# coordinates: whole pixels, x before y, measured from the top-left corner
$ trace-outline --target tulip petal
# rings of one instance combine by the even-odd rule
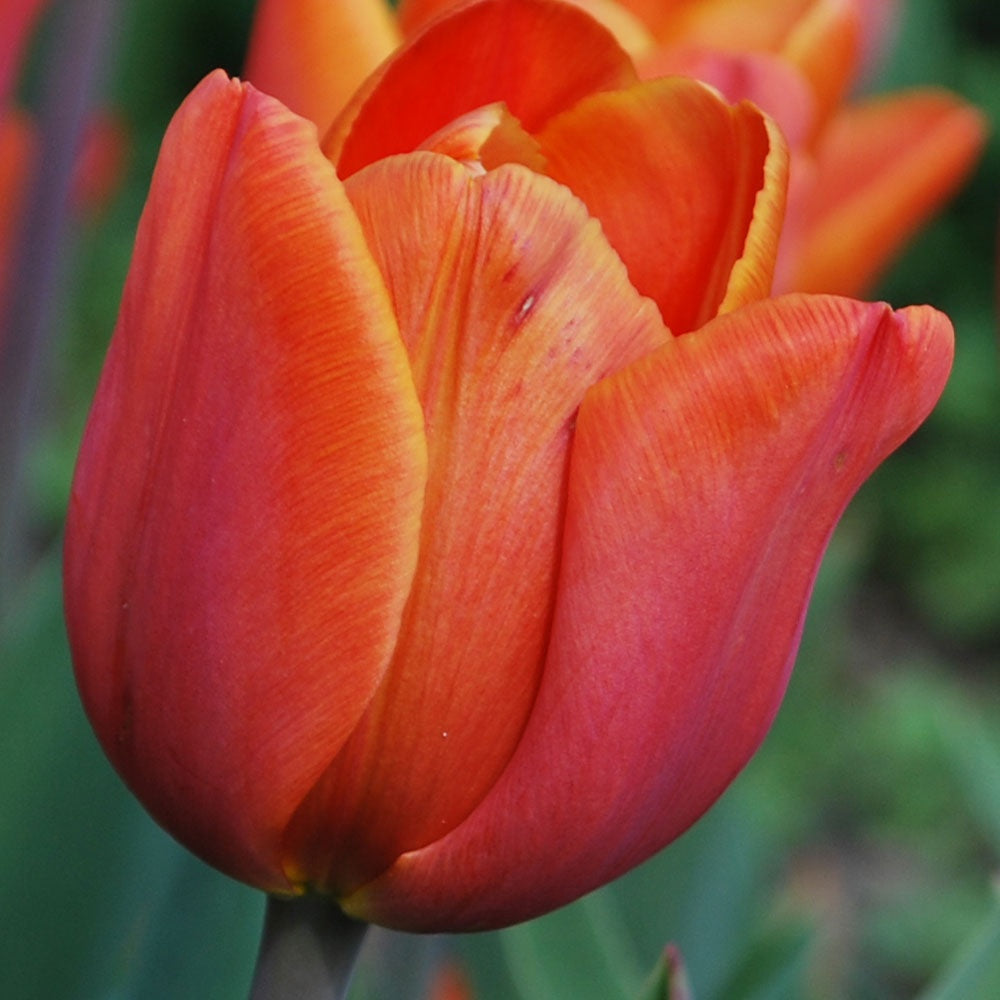
[[[527,918],[587,892],[649,856],[695,821],[727,785],[761,741],[782,696],[819,559],[841,510],[865,476],[921,422],[941,390],[951,362],[952,332],[948,319],[926,306],[901,311],[832,298],[795,296],[759,303],[721,318],[596,386],[581,406],[572,458],[558,599],[543,681],[527,729],[509,766],[476,813],[442,840],[407,856],[345,903],[347,911],[406,929],[487,928]]]
[[[656,46],[656,40],[642,19],[617,0],[567,0],[583,10],[608,29],[631,58],[640,59],[652,51]]]
[[[749,103],[731,107],[700,82],[680,77],[647,82],[622,91],[593,95],[551,121],[537,136],[551,176],[570,187],[600,221],[610,241],[625,262],[634,286],[657,302],[666,325],[676,334],[690,331],[717,313],[769,294],[783,211],[787,171],[787,148],[777,128]]]
[[[383,0],[261,0],[257,7],[244,76],[255,86],[280,100],[291,110],[311,119],[323,133],[368,75],[401,43],[401,37],[390,8]]]
[[[641,56],[653,48],[655,41],[641,19],[624,5],[616,0],[567,0],[586,12],[610,31],[629,55],[634,58]],[[408,37],[420,30],[436,17],[460,4],[461,0],[402,0],[397,8],[399,21],[403,31]]]
[[[424,409],[429,451],[429,474],[420,560],[393,664],[362,724],[295,821],[287,853],[301,862],[301,880],[340,894],[373,877],[402,852],[433,841],[465,818],[491,786],[515,749],[535,696],[552,612],[570,438],[579,401],[594,382],[670,339],[652,303],[638,296],[597,224],[567,190],[521,166],[506,166],[477,177],[440,154],[419,153],[380,162],[351,178],[347,188],[390,290]]]
[[[416,563],[426,463],[420,407],[387,294],[342,187],[317,145],[314,128],[269,98],[216,72],[186,100],[167,133],[140,228],[121,313],[78,462],[67,529],[65,601],[80,691],[104,749],[137,795],[179,839],[225,872],[269,890],[288,891],[279,846],[287,819],[352,730],[388,666]]]
[[[462,0],[400,0],[396,8],[398,21],[402,30],[408,38],[424,28],[433,20],[461,5]]]
[[[780,52],[811,84],[816,101],[815,136],[826,123],[850,88],[861,59],[862,33],[861,15],[858,9],[861,0],[818,0],[794,27]]]
[[[639,64],[640,74],[643,79],[680,75],[692,77],[712,86],[731,104],[749,100],[776,121],[789,145],[793,150],[802,145],[813,132],[816,119],[816,102],[810,86],[798,71],[781,58],[770,53],[726,52],[694,46],[668,46],[660,48]]]
[[[324,149],[344,179],[366,165],[392,154],[416,150],[426,139],[457,118],[484,105],[502,101],[528,132],[535,132],[548,118],[590,93],[628,85],[636,80],[634,67],[608,31],[575,7],[549,0],[482,0],[432,24],[427,31],[408,44],[359,92],[323,141]],[[573,59],[565,59],[565,52],[572,51]]]
[[[790,270],[787,288],[851,295],[863,294],[915,230],[954,192],[973,166],[985,141],[986,127],[981,113],[949,94],[933,90],[918,90],[910,93],[872,99],[842,111],[829,126],[816,153],[816,168],[807,197],[802,200],[808,214],[800,221],[805,239],[783,248]]]
[[[475,173],[483,173],[504,163],[520,163],[539,173],[544,172],[545,163],[538,143],[507,110],[501,102],[477,109],[456,119],[422,143],[420,149],[444,154],[461,163]]]

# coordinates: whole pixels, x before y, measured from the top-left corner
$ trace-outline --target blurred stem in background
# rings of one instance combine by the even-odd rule
[[[46,71],[42,80],[35,157],[14,242],[4,313],[0,318],[0,618],[4,614],[32,551],[24,490],[27,459],[45,413],[44,390],[46,372],[56,344],[55,310],[69,226],[69,193],[85,123],[101,77],[113,31],[118,0],[64,0],[53,8],[53,29],[45,56]]]

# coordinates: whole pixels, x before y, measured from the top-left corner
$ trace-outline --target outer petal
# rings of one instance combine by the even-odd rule
[[[748,103],[731,108],[702,83],[681,77],[648,82],[622,91],[592,96],[550,122],[537,137],[552,176],[580,195],[628,267],[633,284],[656,301],[666,324],[676,333],[688,332],[719,312],[769,294],[783,213],[787,170],[787,150],[779,131]]]
[[[611,31],[624,49],[634,58],[642,56],[654,47],[655,40],[641,19],[618,0],[566,0],[585,11]],[[436,16],[461,4],[462,0],[402,0],[398,7],[398,14],[401,26],[406,35],[410,36],[423,28]]]
[[[644,22],[625,5],[615,0],[567,0],[585,11],[610,31],[629,55],[634,59],[642,58],[656,47],[656,40]]]
[[[924,90],[867,101],[844,111],[832,122],[816,152],[816,171],[804,200],[805,216],[798,222],[805,234],[801,244],[784,247],[790,269],[789,289],[855,295],[863,293],[913,232],[954,192],[976,161],[986,137],[982,114],[945,92]]]
[[[617,0],[567,0],[585,11],[611,31],[625,50],[634,58],[641,56],[653,48],[655,40],[640,18]],[[446,11],[458,7],[463,0],[402,0],[397,9],[401,27],[407,36],[411,36],[423,28],[434,18]]]
[[[167,133],[141,225],[120,318],[77,465],[66,539],[66,602],[70,637],[83,701],[107,754],[151,812],[187,845],[229,874],[271,890],[287,889],[278,844],[289,816],[353,728],[387,667],[414,572],[426,465],[419,406],[387,294],[342,188],[318,148],[313,127],[269,99],[216,73],[188,98]]]
[[[342,894],[386,868],[399,854],[437,839],[467,816],[493,784],[519,740],[536,693],[551,619],[570,440],[579,403],[591,384],[670,339],[651,302],[638,296],[597,224],[565,189],[521,166],[506,166],[476,178],[447,157],[424,152],[381,162],[352,177],[347,188],[391,292],[427,420],[430,468],[419,566],[392,666],[364,721],[297,818],[287,851],[299,863],[301,880]]]
[[[390,8],[383,0],[261,0],[257,8],[244,75],[257,87],[282,101],[289,109],[312,120],[324,132],[363,81],[400,44],[401,38]]]
[[[608,31],[575,7],[550,0],[481,0],[435,23],[398,53],[358,94],[324,140],[324,148],[343,178],[390,154],[412,151],[454,119],[485,105],[501,101],[529,132],[537,131],[548,118],[590,93],[628,85],[636,80],[634,67]],[[565,52],[572,51],[573,59],[565,59]]]
[[[764,302],[726,316],[595,387],[581,407],[573,453],[558,601],[543,681],[528,728],[510,765],[477,812],[443,840],[399,859],[390,871],[346,902],[350,911],[404,928],[486,928],[519,920],[563,904],[645,859],[696,820],[740,769],[763,738],[785,687],[817,563],[838,515],[863,478],[921,422],[942,388],[951,361],[952,335],[948,319],[925,306],[893,313],[885,306],[799,296]]]
[[[407,36],[412,36],[424,28],[430,22],[440,15],[461,5],[462,0],[401,0],[397,7],[397,14],[401,28]]]

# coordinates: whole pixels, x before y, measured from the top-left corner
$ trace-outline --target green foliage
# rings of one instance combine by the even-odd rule
[[[245,997],[261,924],[262,898],[194,860],[155,825],[121,785],[97,747],[74,690],[61,619],[58,552],[45,557],[0,630],[0,830],[0,910],[5,916],[0,952],[5,994],[23,1000],[49,1000],[53,997]]]
[[[919,1000],[967,1000],[967,998],[996,996],[1000,993],[1000,902],[995,902],[982,927],[970,940],[943,975],[921,994]]]

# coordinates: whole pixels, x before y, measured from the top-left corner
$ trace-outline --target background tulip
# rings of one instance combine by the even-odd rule
[[[611,31],[634,58],[644,79],[680,73],[708,81],[732,101],[753,100],[778,121],[792,145],[793,178],[776,289],[865,295],[916,230],[948,200],[973,168],[985,141],[985,125],[980,112],[940,88],[916,88],[874,100],[844,101],[861,76],[869,71],[892,33],[896,4],[883,0],[769,0],[752,4],[740,0],[576,0]],[[345,0],[317,5],[313,0],[265,0],[259,5],[246,72],[250,80],[326,128],[355,85],[391,51],[395,40],[384,0]],[[401,30],[411,38],[443,12],[456,6],[453,0],[408,0],[399,6]],[[324,44],[343,53],[333,82],[328,65],[313,56]],[[349,33],[343,26],[346,21],[364,26]]]
[[[766,298],[778,242],[787,158],[780,134],[750,105],[731,107],[695,80],[638,82],[611,36],[574,8],[538,0],[488,0],[445,18],[387,62],[336,120],[321,150],[312,126],[253,88],[213,74],[185,102],[166,135],[139,233],[119,320],[77,465],[66,538],[66,614],[82,698],[106,753],[153,814],[188,846],[228,873],[274,893],[319,889],[365,920],[418,930],[495,927],[559,906],[635,865],[682,832],[711,804],[758,746],[782,698],[819,558],[840,512],[863,478],[927,416],[951,366],[951,326],[940,313],[824,298]],[[580,58],[530,77],[567,43]],[[464,85],[443,87],[441,64]]]

